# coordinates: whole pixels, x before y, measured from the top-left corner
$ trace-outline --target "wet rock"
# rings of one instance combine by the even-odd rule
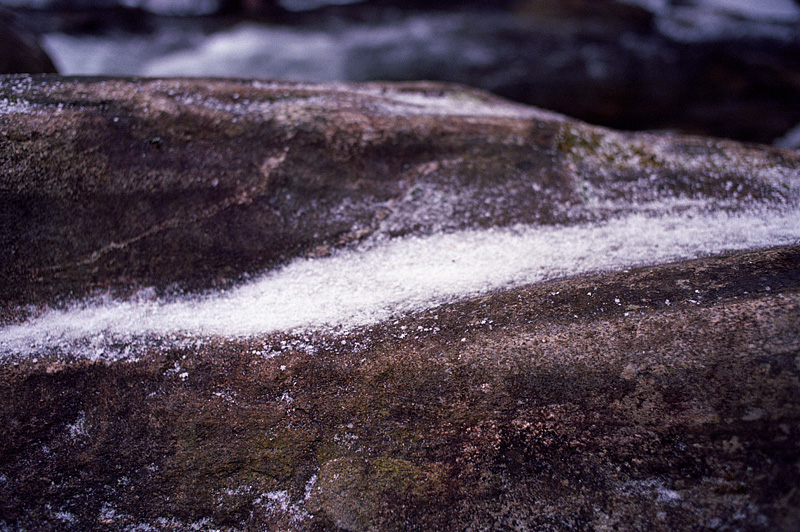
[[[800,469],[800,247],[789,245],[549,281],[495,291],[349,331],[282,331],[248,337],[175,337],[126,358],[34,351],[23,357],[0,352],[0,528],[35,530],[466,530],[523,529],[572,531],[612,529],[670,531],[717,529],[796,531]],[[20,76],[3,78],[0,88],[0,226],[3,320],[18,321],[69,296],[101,291],[120,294],[148,285],[204,288],[302,256],[320,257],[362,241],[521,224],[567,226],[656,210],[797,209],[800,156],[795,152],[698,137],[613,132],[461,87],[436,84],[323,85],[237,80],[92,80]]]

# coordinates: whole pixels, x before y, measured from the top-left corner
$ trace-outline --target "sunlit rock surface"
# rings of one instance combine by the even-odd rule
[[[800,524],[800,247],[798,153],[705,138],[613,132],[460,87],[431,84],[315,84],[218,80],[88,80],[21,76],[3,78],[0,88],[0,276],[0,424],[0,527],[16,530],[614,530],[796,530]]]

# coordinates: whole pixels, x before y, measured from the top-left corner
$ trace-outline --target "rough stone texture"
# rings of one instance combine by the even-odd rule
[[[331,531],[452,530],[692,530],[795,531],[800,524],[800,247],[795,245],[548,282],[494,293],[337,336],[276,334],[239,341],[222,339],[156,348],[134,360],[112,361],[65,356],[1,357],[0,379],[0,530],[265,530]],[[27,311],[17,303],[52,304],[68,294],[149,284],[207,286],[304,254],[320,255],[365,238],[518,223],[564,224],[662,207],[665,199],[701,201],[711,209],[735,209],[752,203],[781,204],[795,199],[800,156],[795,153],[708,139],[611,132],[457,87],[434,85],[307,85],[225,80],[82,80],[11,77],[0,85],[0,227],[3,319],[16,320]]]
[[[701,138],[617,133],[500,100],[485,93],[440,84],[324,85],[218,80],[78,80],[26,76],[5,78],[0,86],[0,226],[0,303],[9,306],[95,290],[143,285],[195,288],[226,284],[242,275],[306,254],[320,254],[374,235],[422,234],[438,230],[531,223],[569,223],[651,208],[654,202],[671,198],[708,201],[719,208],[756,201],[782,202],[791,196],[787,183],[775,176],[797,176],[800,154]]]
[[[800,475],[800,248],[790,247],[543,284],[452,305],[334,341],[316,337],[314,354],[285,336],[164,350],[132,362],[26,359],[1,364],[0,521],[17,530],[124,530],[136,524],[154,529],[247,530],[664,530],[796,530],[800,523],[797,487]]]

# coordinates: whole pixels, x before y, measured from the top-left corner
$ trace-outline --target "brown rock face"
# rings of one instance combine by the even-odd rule
[[[0,242],[6,253],[0,254],[0,302],[25,303],[64,294],[137,285],[206,287],[307,254],[319,254],[376,235],[426,234],[435,231],[519,224],[568,224],[641,210],[663,199],[706,200],[719,207],[755,201],[784,202],[792,195],[788,183],[778,184],[771,174],[797,175],[800,154],[697,138],[618,134],[524,106],[513,105],[480,92],[440,84],[324,85],[218,80],[82,80],[25,76],[6,78],[0,87],[0,151],[5,155],[0,162]]]
[[[265,527],[289,530],[480,530],[519,527],[549,530],[624,528],[632,530],[692,530],[713,525],[744,530],[795,530],[798,524],[797,486],[800,430],[798,248],[781,249],[549,283],[448,306],[360,335],[315,340],[319,350],[311,354],[281,337],[155,351],[135,361],[108,363],[44,358],[7,361],[2,365],[1,514],[6,527],[45,530],[124,529],[136,525],[162,530],[195,526],[201,530],[253,530]],[[285,346],[266,358],[266,345]]]
[[[499,116],[472,116],[444,112],[462,105],[480,107],[486,95],[439,86],[389,87],[309,86],[236,81],[74,81],[16,78],[3,85],[11,112],[3,114],[3,212],[3,284],[1,300],[26,300],[63,283],[78,291],[84,286],[138,282],[160,285],[224,279],[284,261],[290,257],[356,241],[377,231],[381,223],[391,235],[417,231],[563,218],[552,206],[576,203],[572,187],[555,158],[562,120],[553,116],[534,122]],[[401,216],[404,211],[418,209],[425,197],[440,192],[460,191],[450,203],[424,216]],[[525,185],[522,176],[535,176],[543,192]],[[487,207],[474,205],[473,195],[488,201]],[[14,118],[23,106],[24,121]]]
[[[135,356],[121,359],[64,352],[0,353],[0,530],[399,530],[699,530],[792,531],[800,521],[800,246],[783,245],[554,280],[494,291],[349,331],[284,331],[239,338],[222,335],[156,342]],[[319,257],[364,243],[459,230],[528,225],[567,227],[657,211],[728,212],[798,208],[799,154],[702,138],[617,133],[457,87],[430,84],[316,85],[227,80],[90,80],[8,77],[0,85],[1,347],[11,326],[70,297],[105,291],[124,299],[141,286],[209,288],[302,256]]]

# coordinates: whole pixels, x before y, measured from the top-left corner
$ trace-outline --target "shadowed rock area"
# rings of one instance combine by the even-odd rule
[[[265,530],[329,531],[424,530],[701,530],[792,531],[800,524],[800,247],[792,242],[661,264],[569,276],[489,292],[364,327],[270,332],[251,337],[199,336],[158,344],[134,357],[119,359],[47,351],[0,355],[0,528],[15,530]],[[148,285],[165,292],[225,287],[299,257],[319,258],[396,239],[494,227],[579,227],[632,215],[797,210],[800,154],[699,137],[617,133],[460,87],[435,84],[296,84],[261,81],[74,79],[20,76],[3,78],[0,87],[0,306],[4,328],[84,295],[107,293],[124,300]]]
[[[26,31],[17,24],[13,16],[0,6],[0,74],[14,74],[23,73],[36,74],[57,72],[52,61],[38,43],[34,35]]]

